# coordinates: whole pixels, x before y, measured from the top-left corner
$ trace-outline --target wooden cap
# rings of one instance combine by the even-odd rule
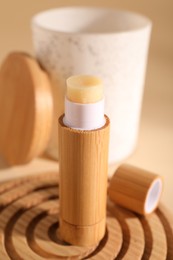
[[[41,154],[45,149],[49,140],[52,123],[53,113],[53,103],[50,82],[48,76],[40,67],[35,59],[24,53],[11,53],[5,60],[2,65],[0,71],[0,153],[9,164],[13,165],[26,163],[35,157]]]
[[[155,210],[159,203],[163,187],[163,182],[161,176],[152,173],[129,165],[123,164],[117,169],[110,182],[110,185],[108,189],[108,195],[111,200],[116,203],[128,209],[140,214],[145,215],[152,213]]]

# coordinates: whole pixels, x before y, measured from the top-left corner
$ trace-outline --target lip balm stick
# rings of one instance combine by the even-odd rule
[[[60,233],[63,240],[74,245],[87,246],[96,245],[103,237],[105,233],[106,217],[107,178],[108,162],[109,125],[109,121],[108,117],[104,115],[104,107],[103,86],[101,80],[96,77],[90,76],[72,76],[67,81],[67,93],[65,103],[65,114],[59,118],[59,146],[60,156],[59,160],[60,166]]]

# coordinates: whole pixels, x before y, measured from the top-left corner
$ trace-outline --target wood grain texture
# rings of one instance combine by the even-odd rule
[[[113,214],[114,218],[117,218],[122,228],[123,232],[123,242],[121,247],[121,251],[119,253],[117,257],[117,259],[128,259],[130,260],[134,258],[135,260],[143,258],[142,257],[145,246],[145,242],[143,228],[142,228],[140,220],[136,217],[134,213],[118,206],[109,201],[108,202],[108,210]]]
[[[173,259],[173,218],[169,211],[162,205],[154,213],[147,217],[139,216],[108,201],[107,206],[107,211],[106,232],[104,237],[99,244],[94,247],[83,247],[70,245],[62,241],[59,235],[59,175],[55,173],[47,173],[36,177],[24,178],[6,183],[1,184],[0,207],[0,259],[10,259],[15,260],[24,259],[28,260],[33,259],[90,259],[94,260],[133,259],[155,259],[159,260],[166,259]],[[16,193],[18,188],[23,190],[22,193]],[[4,199],[6,197],[11,199]]]
[[[146,247],[145,248],[143,259],[143,260],[152,259],[154,260],[161,259],[159,260],[166,259],[167,255],[167,246],[166,235],[164,231],[164,228],[160,220],[160,219],[156,213],[153,213],[152,216],[148,216],[147,218],[141,217],[140,220],[144,230]],[[152,243],[151,240],[151,236],[152,238]]]
[[[5,60],[0,69],[0,120],[1,124],[0,131],[0,152],[7,162],[13,165],[26,163],[43,152],[47,146],[51,131],[53,114],[53,104],[51,92],[51,88],[48,76],[39,66],[37,62],[31,57],[22,53],[11,53]]]
[[[159,210],[158,208],[157,213],[160,219],[164,229],[165,235],[166,233],[167,245],[167,259],[172,259],[173,257],[173,216],[172,212],[170,212],[162,203],[159,207]]]
[[[62,238],[68,243],[80,245],[94,245],[98,243],[104,235],[105,231],[106,217],[107,178],[108,164],[109,125],[109,120],[106,116],[106,125],[99,129],[88,131],[82,130],[78,130],[67,127],[63,124],[63,115],[59,120],[59,152],[60,156],[59,160],[60,166],[60,220],[60,229]]]
[[[122,164],[116,171],[110,182],[110,184],[108,190],[108,194],[110,199],[114,202],[128,209],[140,214],[144,215],[148,214],[145,207],[148,194],[151,189],[151,188],[155,181],[159,180],[162,184],[162,179],[160,176],[127,164]],[[153,212],[158,205],[160,198],[161,193],[156,201],[156,203],[154,207],[153,208]],[[162,185],[161,188],[162,190]]]

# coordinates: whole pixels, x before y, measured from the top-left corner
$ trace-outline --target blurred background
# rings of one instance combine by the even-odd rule
[[[36,13],[46,9],[64,6],[73,6],[77,5],[84,6],[98,6],[116,8],[129,10],[143,14],[149,17],[153,23],[153,28],[150,47],[145,87],[139,135],[138,145],[133,155],[128,160],[129,163],[157,173],[163,176],[165,181],[165,186],[162,200],[167,206],[173,210],[173,205],[172,201],[173,193],[172,189],[173,183],[173,28],[173,4],[172,0],[163,1],[161,0],[153,0],[149,2],[144,0],[137,1],[135,0],[118,1],[112,0],[85,0],[81,1],[77,0],[61,0],[57,1],[53,0],[45,0],[29,1],[17,0],[13,1],[9,0],[0,0],[0,63],[10,51],[18,50],[33,53],[30,23],[31,17]],[[23,169],[14,169],[16,171],[26,171],[25,165]],[[0,166],[0,176],[5,172]],[[32,166],[37,167],[37,163],[32,162]],[[38,169],[45,168],[44,164]]]

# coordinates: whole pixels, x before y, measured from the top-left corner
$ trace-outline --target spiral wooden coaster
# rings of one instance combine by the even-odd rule
[[[104,238],[96,247],[79,247],[70,245],[62,242],[58,232],[59,219],[59,205],[58,190],[59,176],[55,173],[49,173],[36,177],[30,177],[4,183],[0,185],[0,259],[11,259],[18,260],[23,259],[27,260],[34,259],[91,259],[95,260],[106,259],[155,259],[159,260],[164,259],[173,259],[173,219],[170,213],[161,205],[155,213],[147,217],[141,217],[129,211],[119,207],[108,201],[107,214],[107,230]]]

